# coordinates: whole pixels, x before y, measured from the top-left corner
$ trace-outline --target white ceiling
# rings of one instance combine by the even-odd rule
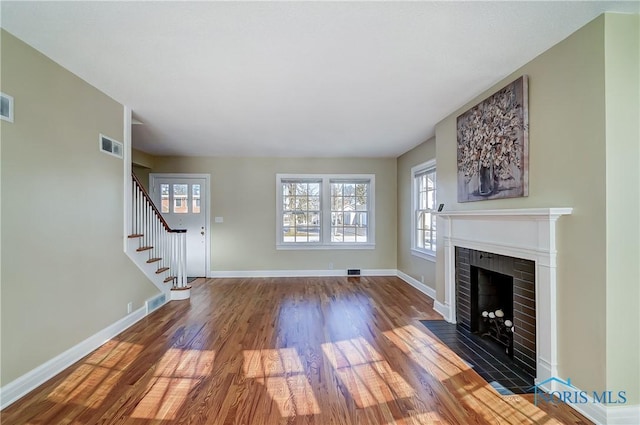
[[[138,149],[161,155],[340,157],[396,157],[434,135],[434,125],[461,105],[605,11],[639,13],[639,2],[182,2],[13,2],[1,1],[1,26],[120,102],[130,106],[143,125],[134,126],[133,143]]]

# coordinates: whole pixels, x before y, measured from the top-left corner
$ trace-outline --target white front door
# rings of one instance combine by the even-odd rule
[[[207,268],[207,248],[208,218],[209,214],[207,210],[208,179],[203,176],[168,174],[150,174],[151,197],[169,226],[173,229],[187,229],[187,277],[205,277]]]

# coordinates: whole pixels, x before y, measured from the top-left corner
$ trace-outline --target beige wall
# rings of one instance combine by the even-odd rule
[[[447,117],[436,126],[438,181],[439,202],[443,202],[452,210],[551,207],[574,207],[573,215],[561,218],[558,225],[558,312],[559,374],[565,378],[569,377],[574,385],[586,391],[604,391],[608,384],[630,385],[631,380],[613,379],[611,365],[607,358],[612,352],[626,349],[619,338],[608,340],[609,325],[614,326],[621,324],[607,324],[607,297],[612,286],[618,288],[617,283],[609,280],[607,245],[609,241],[607,214],[611,212],[606,203],[610,186],[606,181],[608,164],[616,161],[609,157],[609,131],[607,127],[605,81],[605,17],[601,16],[519,69]],[[462,203],[457,203],[456,168],[456,117],[494,92],[524,74],[529,75],[529,197],[521,198]],[[444,268],[441,242],[436,267],[436,286],[438,300],[444,300]],[[637,374],[637,363],[631,367],[629,354],[614,370],[628,369]],[[629,391],[629,403],[638,403],[640,396],[633,388],[609,388]],[[637,180],[637,154],[628,159],[636,170],[629,175]],[[637,239],[634,238],[636,260],[625,265],[630,270],[631,264],[637,264]],[[619,94],[630,101],[634,91]],[[620,217],[630,218],[630,214],[616,210]],[[634,143],[628,137],[619,146]],[[637,271],[635,281],[624,285],[637,285]],[[627,288],[614,292],[621,296]],[[619,100],[611,98],[613,104]]]
[[[142,151],[135,149],[131,149],[131,161],[134,165],[145,168],[149,169],[153,169],[155,159],[152,155]]]
[[[640,232],[640,92],[640,15],[606,14],[605,19],[605,65],[606,111],[606,260],[606,298],[607,388],[633,390],[635,403],[640,401]]]
[[[166,173],[211,173],[211,188],[212,222],[215,215],[223,217],[224,223],[211,223],[211,263],[213,271],[288,270],[327,270],[332,262],[334,269],[360,268],[365,269],[396,269],[396,158],[382,159],[344,159],[244,158],[214,158],[156,157],[153,172]],[[275,250],[276,198],[276,173],[375,173],[376,196],[375,200],[376,250]]]
[[[135,149],[131,149],[131,153],[132,171],[139,180],[147,192],[149,191],[149,175],[154,165],[154,157],[151,155],[142,151]]]
[[[397,160],[398,178],[397,190],[398,204],[398,269],[418,281],[424,280],[424,284],[435,290],[435,262],[418,257],[411,254],[411,236],[412,230],[411,226],[412,214],[412,183],[411,168],[436,157],[436,138],[432,138],[400,156]]]
[[[123,141],[123,107],[119,104],[6,32],[1,31],[2,75],[2,91],[13,96],[15,101],[15,123],[1,122],[2,237],[1,326],[2,342],[1,385],[6,384],[68,349],[125,316],[128,302],[133,302],[134,309],[141,307],[146,299],[158,292],[123,252],[123,160],[98,152],[98,133]]]

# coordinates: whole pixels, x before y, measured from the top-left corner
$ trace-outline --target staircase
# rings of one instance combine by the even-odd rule
[[[153,283],[166,295],[167,299],[176,300],[186,299],[190,297],[190,287],[187,282],[186,265],[186,229],[171,229],[158,210],[136,176],[132,174],[131,206],[132,210],[131,221],[131,232],[128,236],[127,253],[134,262]]]

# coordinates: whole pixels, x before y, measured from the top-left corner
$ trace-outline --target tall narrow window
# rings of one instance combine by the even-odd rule
[[[161,212],[164,213],[168,213],[170,212],[169,203],[169,184],[162,184],[160,185],[161,191]]]
[[[193,184],[192,187],[192,212],[195,213],[200,213],[200,184]]]
[[[173,213],[189,213],[187,197],[188,199],[188,184],[173,184],[173,194],[174,204]]]
[[[435,258],[436,244],[436,174],[435,161],[433,160],[412,168],[413,206],[412,229],[413,229],[412,240],[412,253],[421,257],[431,259]]]

